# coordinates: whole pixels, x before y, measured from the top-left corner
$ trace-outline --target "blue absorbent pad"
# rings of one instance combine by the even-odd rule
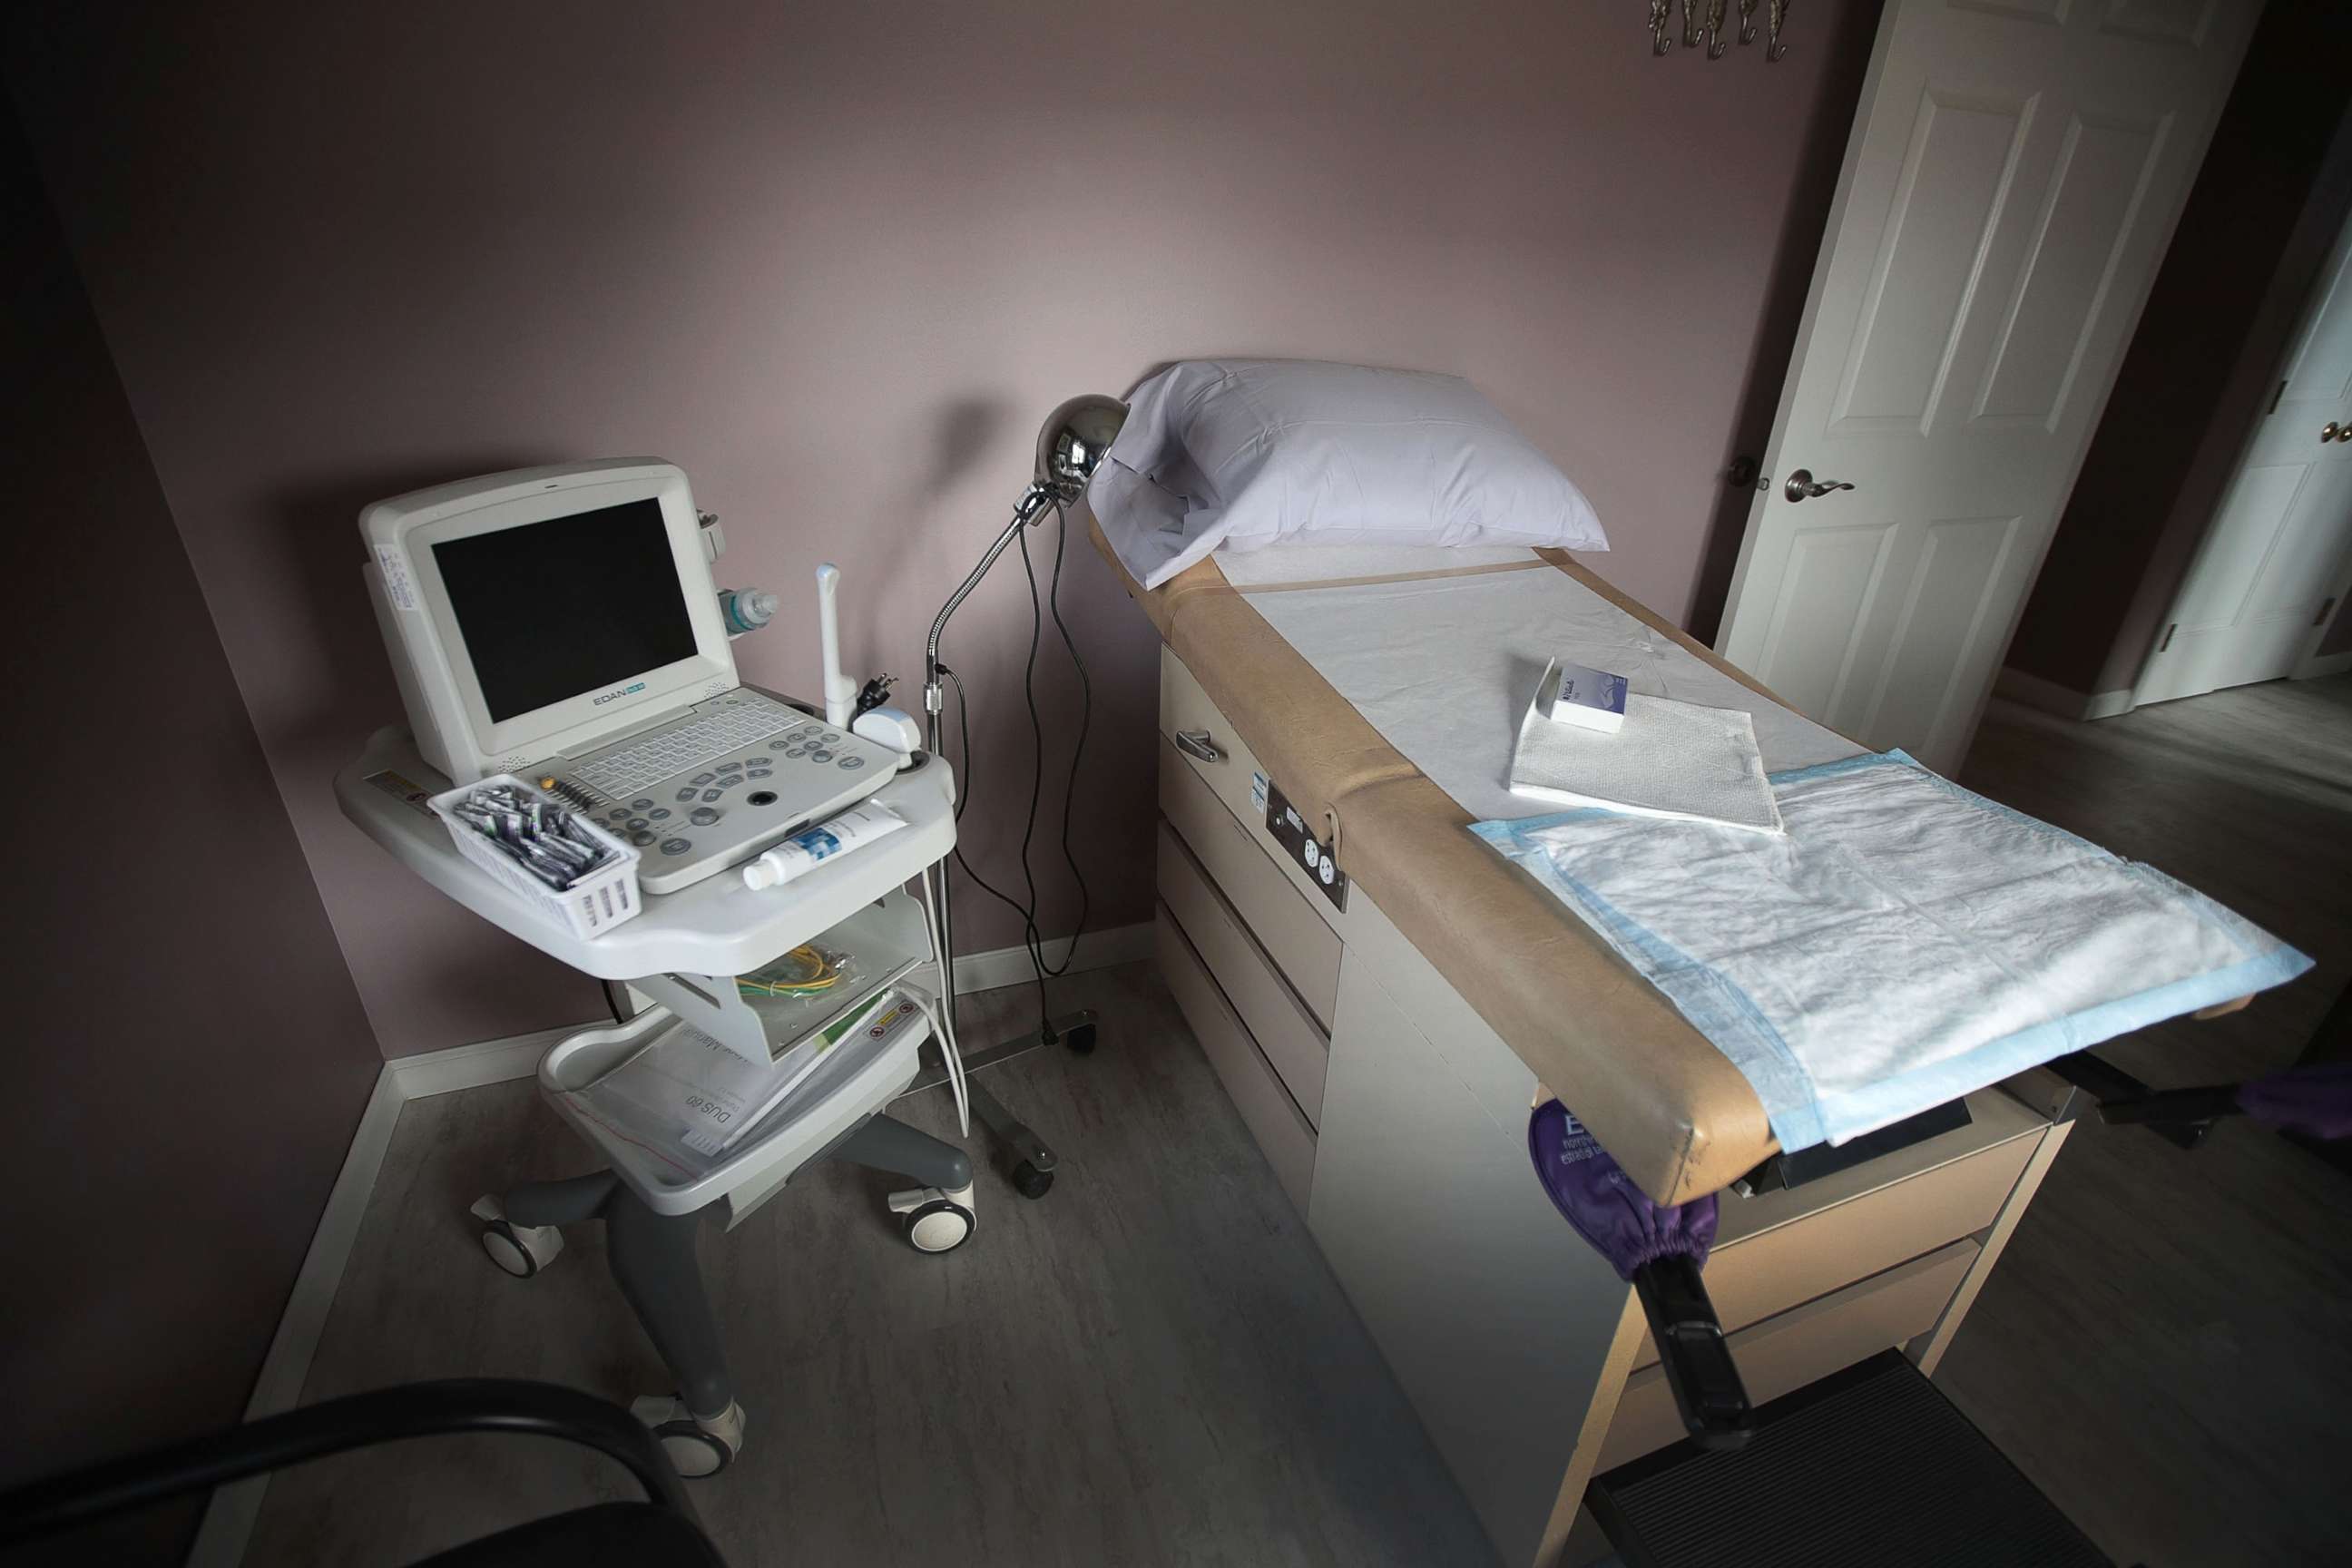
[[[2312,966],[2308,957],[2164,873],[1973,795],[1895,750],[1770,775],[1785,837],[1583,809],[1542,817],[1480,822],[1471,829],[1538,878],[1669,998],[1748,1078],[1784,1150],[1849,1140],[2058,1057],[2133,1030],[2284,983]]]

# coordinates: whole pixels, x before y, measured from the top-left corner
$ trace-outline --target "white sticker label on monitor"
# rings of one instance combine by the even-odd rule
[[[404,554],[394,546],[379,543],[376,548],[380,574],[387,595],[398,610],[413,613],[418,607]]]

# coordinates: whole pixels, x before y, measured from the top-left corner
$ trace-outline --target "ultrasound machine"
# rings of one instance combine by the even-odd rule
[[[825,668],[823,707],[803,707],[742,685],[710,567],[721,541],[697,511],[681,469],[650,458],[622,458],[498,474],[392,498],[362,513],[366,579],[409,721],[377,731],[334,781],[343,815],[401,863],[477,916],[606,985],[617,1017],[534,1052],[542,1098],[583,1139],[604,1169],[486,1194],[472,1207],[485,1252],[506,1272],[529,1279],[560,1257],[564,1226],[601,1222],[608,1264],[674,1381],[632,1405],[686,1475],[713,1475],[742,1448],[745,1425],[696,1257],[702,1225],[739,1226],[816,1161],[843,1160],[908,1179],[885,1200],[917,1251],[942,1253],[964,1243],[976,1223],[972,1164],[961,1147],[887,1115],[935,1046],[964,1132],[970,1108],[995,1103],[968,1083],[957,1045],[937,870],[955,847],[955,780],[904,713],[855,710],[858,687],[841,673],[833,604],[839,572],[818,568],[818,625]],[[572,834],[583,823],[635,885],[604,923],[570,919],[573,884],[536,881],[475,840]],[[860,803],[896,820],[896,832],[835,854],[782,887],[724,873]],[[696,1142],[677,1102],[744,1117],[727,1139]],[[452,1070],[476,1083],[511,1074],[499,1045]],[[459,803],[499,801],[463,817]]]
[[[506,473],[414,492],[369,506],[360,521],[373,557],[363,569],[421,757],[459,785],[498,773],[516,774],[565,801],[640,851],[643,890],[667,894],[751,859],[774,843],[875,792],[905,760],[903,753],[854,732],[840,703],[822,716],[803,711],[740,684],[714,584],[703,530],[681,469],[650,458],[620,458]],[[825,585],[829,689],[840,679],[830,625],[830,577]]]

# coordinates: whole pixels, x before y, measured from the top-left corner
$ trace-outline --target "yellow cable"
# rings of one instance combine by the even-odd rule
[[[843,976],[839,966],[812,944],[803,944],[784,955],[784,961],[796,959],[814,972],[805,979],[793,981],[738,978],[739,993],[775,996],[815,994],[833,987]]]

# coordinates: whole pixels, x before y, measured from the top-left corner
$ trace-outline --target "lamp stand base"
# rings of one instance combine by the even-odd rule
[[[1039,1198],[1050,1190],[1058,1159],[1053,1150],[973,1076],[985,1068],[1000,1064],[1056,1040],[1081,1056],[1093,1051],[1099,1018],[1092,1008],[1052,1016],[1048,1025],[963,1056],[971,1109],[1001,1148],[1013,1158],[1009,1178],[1024,1197]],[[943,1067],[927,1068],[904,1093],[911,1094],[948,1081]]]

